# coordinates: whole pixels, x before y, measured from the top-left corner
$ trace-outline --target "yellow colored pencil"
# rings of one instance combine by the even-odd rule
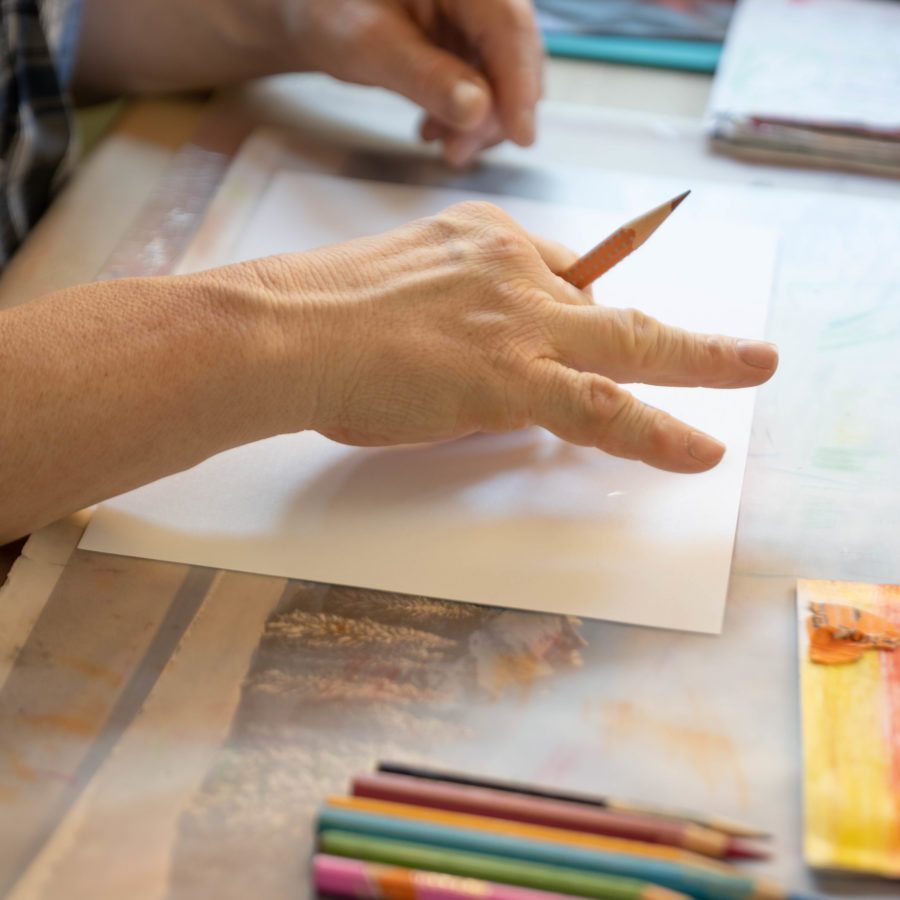
[[[465,813],[459,813],[412,805],[352,796],[330,796],[326,802],[332,807],[397,817],[434,824],[502,834],[606,852],[624,854],[679,863],[731,874],[735,872],[734,867],[711,860],[707,857],[674,847],[619,838],[600,836],[540,825],[535,825]]]
[[[691,191],[686,192],[623,225],[579,259],[559,276],[579,289],[583,289],[612,268],[645,242],[650,236],[687,196]]]

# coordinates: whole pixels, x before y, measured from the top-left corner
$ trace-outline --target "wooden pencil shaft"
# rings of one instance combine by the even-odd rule
[[[706,855],[720,858],[729,855],[732,840],[720,833],[694,825],[688,825],[629,814],[615,813],[570,802],[518,795],[496,790],[428,781],[404,776],[363,774],[353,779],[353,795],[494,817],[498,818],[682,847]]]
[[[685,193],[653,209],[622,226],[572,264],[568,269],[561,273],[561,277],[580,289],[585,288],[620,262],[627,256],[644,243],[647,239],[684,199],[689,192]]]
[[[497,833],[486,832],[325,806],[320,812],[317,825],[320,831],[338,831],[415,844],[475,853],[645,881],[679,891],[698,900],[749,900],[764,896],[770,900],[784,900],[785,892],[741,874],[723,874],[707,868],[695,867],[653,858],[599,851]]]
[[[604,900],[684,900],[685,895],[632,879],[606,876],[479,854],[420,846],[408,843],[334,831],[323,831],[319,837],[320,848],[324,853],[381,863],[441,872],[530,888]]]
[[[705,816],[696,812],[662,808],[617,798],[548,788],[536,785],[490,778],[457,772],[439,770],[392,761],[381,761],[377,767],[378,771],[390,774],[402,775],[477,787],[483,787],[550,799],[561,800],[620,811],[660,817],[664,819],[695,823],[736,837],[755,838],[769,837],[768,833],[760,829],[718,816]]]
[[[511,835],[607,852],[630,854],[709,868],[732,873],[738,871],[732,865],[677,847],[527,823],[489,816],[461,813],[435,808],[355,796],[330,796],[327,801],[328,806],[382,815],[392,815],[421,821]]]

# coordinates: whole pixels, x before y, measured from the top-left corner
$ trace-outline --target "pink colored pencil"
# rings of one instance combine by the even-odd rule
[[[477,900],[574,900],[570,896],[491,882],[437,872],[410,869],[318,853],[313,860],[313,872],[315,887],[322,893],[365,900]]]
[[[353,779],[351,793],[357,796],[483,816],[678,847],[715,858],[766,858],[768,853],[725,834],[690,823],[662,820],[655,817],[615,812],[566,801],[523,795],[492,789],[467,786],[412,777],[378,773],[359,775]]]

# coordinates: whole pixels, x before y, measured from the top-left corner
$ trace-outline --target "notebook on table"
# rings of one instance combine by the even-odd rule
[[[715,149],[758,161],[843,168],[893,176],[900,174],[900,27],[900,5],[892,0],[743,0],[738,5],[729,30],[708,109],[708,130]]]

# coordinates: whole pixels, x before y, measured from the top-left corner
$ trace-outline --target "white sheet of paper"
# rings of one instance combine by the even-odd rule
[[[195,467],[107,502],[97,510],[80,546],[92,550],[517,608],[580,615],[643,625],[715,633],[721,630],[753,405],[753,392],[634,386],[636,395],[722,438],[730,449],[714,471],[693,477],[668,473],[565,444],[537,428],[505,436],[476,436],[440,446],[361,449],[340,446],[314,433],[281,436],[223,453]],[[644,247],[601,280],[594,293],[606,304],[637,307],[682,327],[754,337],[763,336],[776,244],[769,231],[721,223],[698,226],[675,214]],[[308,248],[384,230],[474,195],[454,191],[281,171],[270,181],[229,261]],[[641,209],[609,214],[505,197],[489,196],[528,228],[584,250]],[[203,254],[192,254],[194,268],[204,266]]]

